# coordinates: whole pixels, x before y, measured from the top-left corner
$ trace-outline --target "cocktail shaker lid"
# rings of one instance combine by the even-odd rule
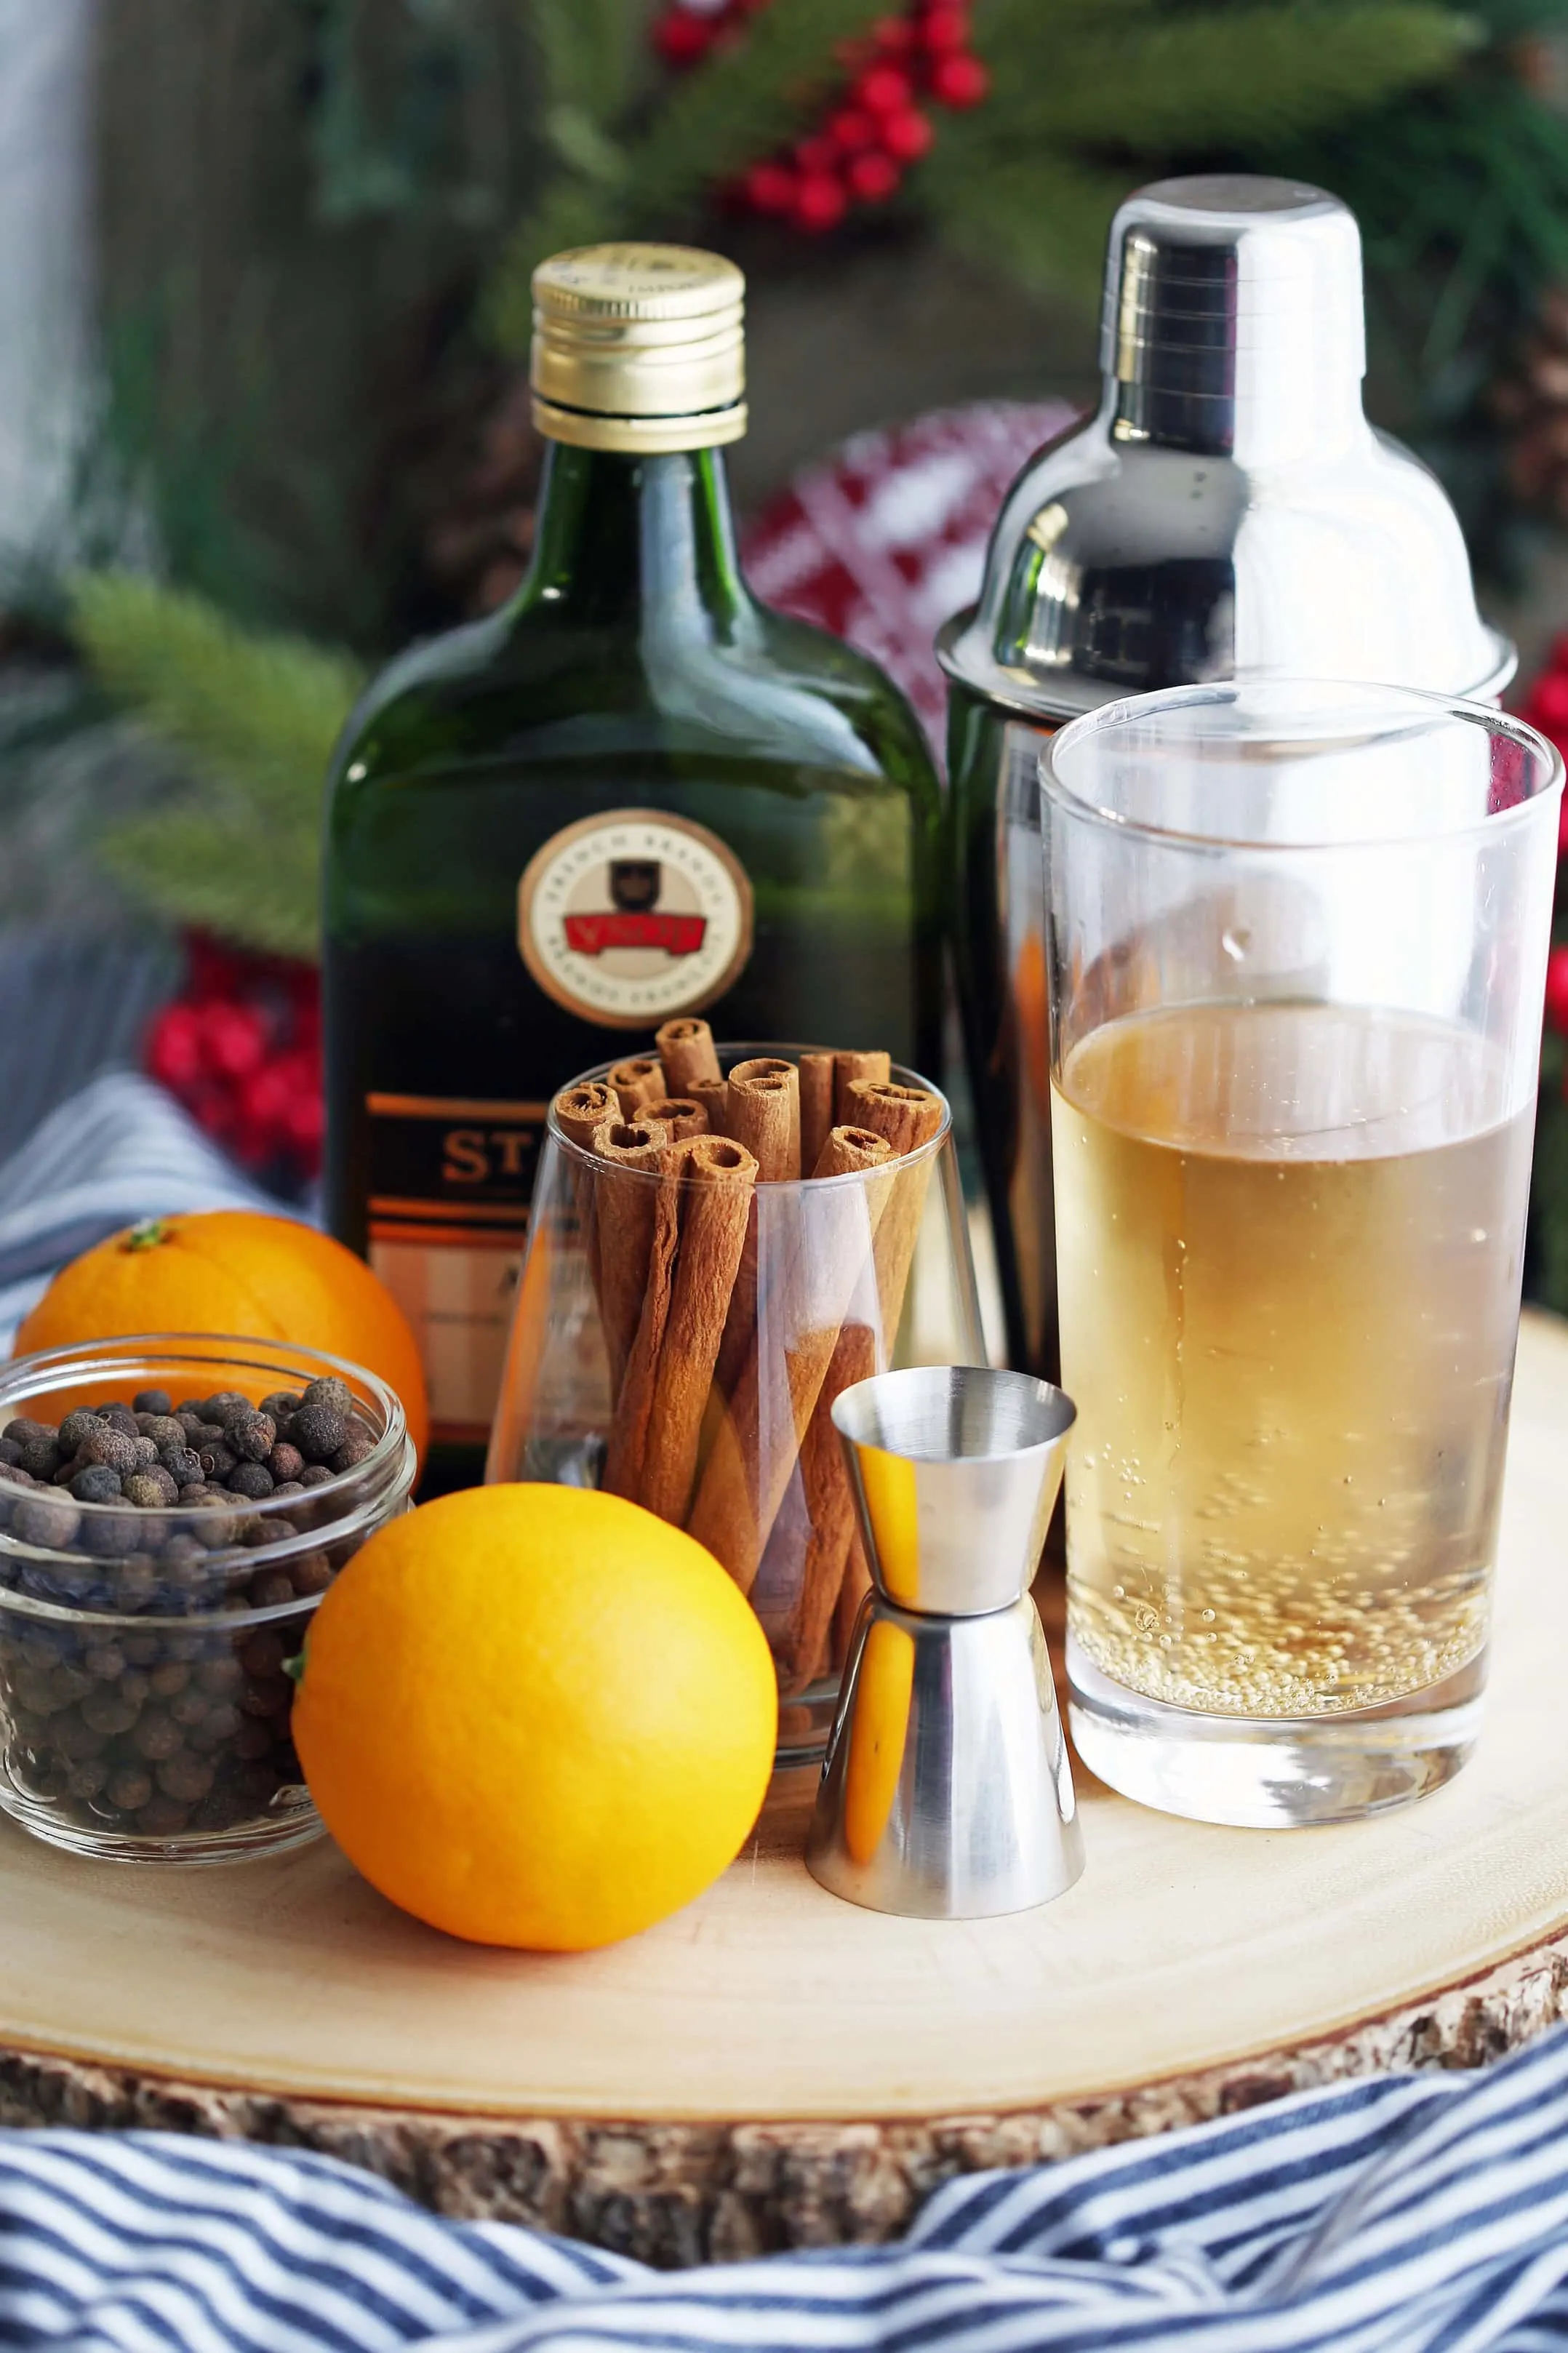
[[[1360,248],[1354,218],[1342,203],[1314,187],[1285,180],[1226,175],[1166,180],[1137,192],[1116,216],[1105,286],[1101,341],[1101,373],[1129,392],[1167,396],[1243,407],[1250,400],[1267,400],[1276,412],[1253,421],[1278,440],[1280,410],[1297,415],[1311,447],[1313,425],[1300,413],[1331,405],[1337,389],[1351,403],[1365,369],[1365,352]],[[1223,440],[1227,419],[1224,407],[1184,420],[1177,402],[1168,398],[1160,419],[1165,430]]]
[[[1245,174],[1166,179],[1137,192],[1119,210],[1110,233],[1101,324],[1102,400],[1098,413],[1039,452],[1010,492],[991,543],[981,600],[943,630],[938,650],[950,675],[1001,704],[1039,716],[1063,716],[1131,692],[1242,673],[1355,676],[1479,696],[1497,694],[1513,670],[1514,649],[1479,618],[1459,525],[1438,482],[1405,448],[1367,424],[1360,398],[1365,359],[1360,238],[1352,214],[1334,196],[1301,183]]]

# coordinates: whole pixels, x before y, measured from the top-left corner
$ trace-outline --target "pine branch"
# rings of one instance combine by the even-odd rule
[[[994,68],[993,95],[973,117],[944,121],[934,153],[911,183],[949,241],[1030,283],[1085,293],[1097,270],[1116,182],[1089,160],[1097,147],[1148,155],[1156,165],[1215,145],[1243,142],[1250,152],[1321,130],[1448,71],[1477,36],[1468,18],[1425,0],[1249,0],[1193,7],[1178,0],[980,0],[974,39]],[[537,212],[516,230],[493,276],[487,306],[493,340],[521,356],[531,330],[531,274],[539,260],[565,245],[616,235],[670,234],[693,214],[706,192],[778,144],[812,113],[842,73],[841,47],[876,19],[885,0],[772,0],[741,42],[677,84],[641,136],[617,149],[602,110],[588,136],[557,140],[563,168]],[[582,90],[585,47],[572,0],[537,0],[554,90]],[[589,16],[618,0],[583,0]]]
[[[481,300],[481,318],[492,343],[503,352],[526,355],[531,332],[531,274],[549,254],[625,233],[625,187],[631,162],[617,128],[635,96],[645,58],[646,11],[639,0],[531,0],[529,18],[542,88],[541,126],[556,170],[536,205],[511,230]]]
[[[1049,148],[1001,157],[965,123],[945,133],[924,170],[921,186],[939,236],[951,247],[1031,290],[1057,292],[1092,309],[1097,300],[1110,220],[1127,190],[1125,174],[1097,171]]]
[[[245,947],[310,960],[320,954],[320,821],[292,833],[265,827],[252,812],[190,810],[122,821],[108,829],[96,852],[102,867],[154,913],[183,927],[200,928]]]
[[[197,790],[173,808],[109,828],[100,846],[104,862],[146,902],[177,921],[207,924],[247,944],[294,954],[312,954],[317,935],[319,843],[323,788],[331,753],[363,681],[353,661],[289,637],[247,635],[201,598],[130,575],[85,575],[74,584],[73,626],[88,665],[108,695],[188,761]]]
[[[1521,322],[1531,313],[1543,286],[1568,275],[1568,121],[1486,58],[1436,94],[1385,107],[1337,132],[1330,127],[1283,150],[1277,167],[1336,189],[1361,220],[1373,295],[1398,322],[1395,337],[1407,375],[1407,412],[1419,431],[1462,411],[1473,396],[1474,383],[1492,375],[1511,320]]]
[[[98,574],[78,579],[74,597],[76,634],[90,666],[107,691],[215,780],[238,786],[270,814],[285,816],[317,803],[330,753],[363,681],[354,662],[295,638],[244,632],[204,599],[130,574]]]
[[[1486,26],[1489,38],[1510,39],[1534,32],[1548,31],[1568,26],[1568,0],[1470,0],[1469,12]]]
[[[996,142],[1055,133],[1077,147],[1100,144],[1171,158],[1240,136],[1253,148],[1369,110],[1393,93],[1445,75],[1475,41],[1474,28],[1453,10],[1410,1],[1262,0],[1262,4],[1100,26],[1084,22],[1039,27],[1009,59],[985,111]]]
[[[1309,170],[1334,186],[1362,216],[1369,257],[1391,271],[1416,267],[1436,249],[1457,250],[1473,237],[1478,212],[1489,197],[1500,200],[1506,218],[1498,257],[1500,276],[1522,295],[1568,269],[1568,123],[1525,91],[1489,76],[1461,81],[1422,108],[1392,108],[1357,124],[1355,136],[1329,137],[1290,150],[1289,168]]]
[[[1031,286],[1093,302],[1110,221],[1129,176],[1091,161],[1096,146],[1143,153],[1156,169],[1184,151],[1239,142],[1264,153],[1284,133],[1342,121],[1352,107],[1386,103],[1388,94],[1450,67],[1468,37],[1464,23],[1443,7],[1360,5],[1360,0],[1303,0],[1191,9],[1152,0],[984,0],[975,35],[996,77],[992,99],[973,115],[946,123],[918,185],[944,240]]]
[[[551,108],[568,108],[601,125],[616,117],[633,94],[643,53],[646,14],[637,0],[531,0],[530,19]]]
[[[538,261],[564,246],[605,237],[670,234],[691,216],[706,192],[773,148],[807,119],[844,72],[837,51],[885,12],[887,0],[773,0],[739,42],[678,82],[646,130],[623,148],[621,171],[590,179],[569,170],[552,186],[537,211],[510,237],[487,290],[485,310],[491,336],[500,349],[519,356],[526,352],[531,326],[530,280]]]

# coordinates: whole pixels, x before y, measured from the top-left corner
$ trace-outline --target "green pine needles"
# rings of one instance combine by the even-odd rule
[[[988,99],[969,114],[942,113],[931,155],[910,173],[904,206],[945,241],[1028,285],[1093,296],[1110,212],[1132,184],[1221,151],[1267,162],[1270,147],[1329,130],[1451,69],[1481,34],[1458,10],[1413,0],[976,0],[973,40],[993,75]],[[534,0],[533,16],[554,169],[536,212],[515,231],[491,279],[486,309],[500,347],[523,354],[531,328],[530,274],[539,260],[565,244],[603,237],[689,234],[707,195],[807,125],[843,75],[840,50],[887,10],[888,0],[771,0],[740,41],[679,78],[663,97],[650,100],[637,56],[646,19],[636,0]]]
[[[906,180],[900,216],[1023,284],[1094,297],[1110,212],[1130,186],[1173,169],[1279,168],[1282,156],[1357,148],[1357,123],[1373,122],[1407,157],[1434,106],[1469,124],[1464,197],[1470,224],[1485,220],[1485,176],[1512,185],[1545,140],[1568,186],[1568,136],[1508,64],[1521,30],[1568,15],[1563,0],[1481,0],[1481,21],[1430,0],[974,0],[973,42],[991,69],[990,95],[969,113],[942,112],[934,149]],[[108,828],[102,854],[124,883],[168,918],[279,952],[315,951],[322,784],[331,747],[361,682],[350,658],[288,637],[248,634],[214,603],[148,580],[100,573],[75,584],[75,628],[87,663],[111,698],[184,757],[193,786],[177,807]],[[704,207],[727,182],[816,121],[844,77],[843,51],[897,0],[770,0],[735,41],[683,75],[663,75],[649,52],[646,0],[524,0],[539,71],[535,129],[547,162],[533,210],[512,231],[480,300],[480,321],[500,350],[521,358],[531,331],[531,270],[549,252],[604,237],[704,235]],[[1425,219],[1445,175],[1435,155],[1427,188],[1388,189],[1371,153],[1363,169],[1386,211]],[[1513,127],[1479,162],[1473,119]],[[1510,115],[1529,111],[1531,140]],[[1419,93],[1447,76],[1436,100]]]
[[[531,327],[531,274],[539,261],[571,244],[620,237],[662,237],[691,230],[707,194],[805,125],[843,74],[837,51],[888,11],[889,0],[774,0],[752,22],[745,38],[651,99],[646,88],[646,12],[637,0],[533,0],[532,19],[546,94],[544,119],[556,170],[536,211],[516,227],[491,278],[485,307],[489,329],[500,349],[525,356]]]
[[[1436,5],[1361,5],[1361,0],[1262,0],[1257,5],[1174,6],[1152,0],[979,0],[975,44],[993,71],[993,94],[971,114],[942,118],[937,142],[916,184],[939,237],[1026,282],[1093,299],[1112,211],[1132,185],[1173,170],[1198,168],[1217,155],[1268,171],[1283,143],[1337,124],[1450,71],[1475,40],[1474,29],[1457,11]]]
[[[172,807],[107,827],[100,849],[104,862],[134,896],[165,917],[259,949],[308,957],[318,952],[320,843],[324,786],[331,752],[363,681],[353,661],[295,638],[247,634],[203,598],[130,575],[107,573],[84,576],[75,584],[75,630],[85,659],[106,692],[188,764],[192,789]]]

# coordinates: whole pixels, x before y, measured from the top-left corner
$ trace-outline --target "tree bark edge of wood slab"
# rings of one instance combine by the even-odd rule
[[[734,2124],[470,2116],[306,2100],[182,2082],[125,2069],[12,2049],[0,2051],[0,2126],[171,2131],[326,2155],[366,2168],[429,2209],[454,2220],[501,2221],[565,2234],[664,2268],[740,2260],[784,2249],[881,2243],[900,2236],[934,2189],[959,2174],[1050,2161],[1241,2110],[1292,2093],[1400,2070],[1472,2069],[1524,2045],[1568,2016],[1568,1927],[1463,1983],[1316,2041],[1140,2086],[1011,2112],[889,2121]]]

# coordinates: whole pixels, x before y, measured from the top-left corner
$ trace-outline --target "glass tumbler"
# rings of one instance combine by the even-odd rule
[[[657,1167],[608,1166],[564,1133],[552,1107],[536,1183],[527,1245],[486,1478],[606,1486],[689,1530],[712,1549],[748,1597],[769,1639],[780,1678],[780,1763],[810,1763],[824,1753],[857,1615],[869,1585],[832,1403],[851,1384],[898,1366],[980,1360],[984,1345],[948,1105],[941,1096],[940,1125],[919,1149],[861,1173],[754,1184],[726,1204],[696,1179],[669,1178]],[[721,1070],[759,1058],[796,1060],[801,1049],[777,1045],[720,1045]],[[646,1439],[631,1449],[640,1365],[652,1374]],[[892,1082],[938,1093],[922,1078],[894,1066]],[[609,1064],[572,1083],[578,1089],[606,1079]]]
[[[1543,738],[1489,708],[1379,686],[1264,681],[1184,688],[1115,704],[1066,728],[1042,756],[1063,1385],[1079,1405],[1067,1475],[1071,1725],[1085,1764],[1126,1796],[1187,1817],[1241,1825],[1309,1824],[1361,1816],[1422,1794],[1457,1772],[1478,1736],[1515,1345],[1563,765]]]

